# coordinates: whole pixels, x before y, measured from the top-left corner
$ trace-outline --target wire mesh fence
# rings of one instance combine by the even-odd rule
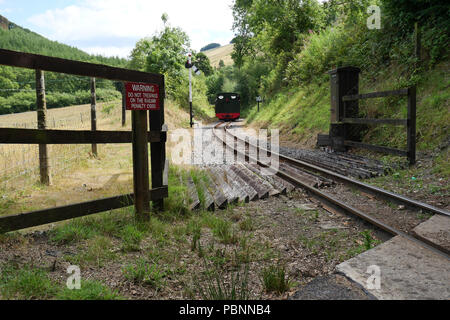
[[[31,183],[39,181],[39,149],[38,145],[17,144],[0,144],[0,190],[21,190]],[[91,116],[90,105],[63,108],[67,111],[62,115],[59,109],[48,109],[47,124],[47,129],[86,130],[90,130],[91,126]],[[64,145],[48,145],[48,150],[50,170],[53,176],[59,175],[78,163],[81,159],[90,157],[91,145]],[[120,126],[122,113],[120,101],[110,102],[97,104],[97,120],[99,124],[98,130],[102,130],[102,126],[114,126],[120,130]],[[37,128],[37,124],[36,112],[28,112],[24,114],[13,114],[0,116],[0,127],[11,128]],[[32,117],[36,118],[32,121]]]

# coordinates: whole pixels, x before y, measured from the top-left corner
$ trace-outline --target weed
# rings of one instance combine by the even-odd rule
[[[6,299],[47,299],[53,297],[57,291],[57,287],[51,281],[45,271],[38,269],[33,269],[27,265],[22,267],[14,266],[10,264],[5,264],[1,266],[0,283],[1,295]]]
[[[82,252],[74,256],[66,256],[66,260],[74,264],[79,265],[95,265],[98,267],[103,267],[107,261],[115,258],[115,253],[111,251],[112,243],[110,239],[106,237],[102,236],[96,236],[96,237],[87,241],[86,247],[81,248]]]
[[[219,219],[218,219],[214,225],[212,231],[215,236],[219,238],[222,243],[227,244],[232,244],[237,243],[238,239],[236,232],[232,228],[231,222],[225,220]]]
[[[144,236],[144,234],[141,230],[140,232],[137,227],[133,225],[128,225],[124,227],[124,228],[121,235],[122,239],[122,250],[126,252],[135,251],[139,251],[140,249],[140,244]]]
[[[138,283],[146,284],[158,290],[163,284],[163,279],[166,275],[165,271],[160,268],[156,263],[149,264],[145,259],[140,258],[135,265],[129,265],[123,269],[123,273],[126,279],[133,282]]]
[[[96,281],[86,280],[87,281],[81,280],[81,288],[77,290],[71,290],[67,288],[64,289],[56,295],[56,298],[60,300],[118,300],[123,299],[116,290],[112,290],[100,282]]]
[[[371,232],[368,230],[366,230],[360,233],[363,237],[364,241],[364,247],[367,251],[368,250],[372,248],[377,244],[377,240],[373,238]]]
[[[246,218],[239,223],[240,230],[245,231],[253,231],[254,229],[254,223],[253,219],[249,216],[246,217]]]
[[[50,231],[50,240],[57,243],[61,244],[65,244],[73,242],[92,238],[99,233],[91,227],[92,225],[92,221],[88,218],[83,218],[81,219],[75,219],[67,223],[60,227],[54,229]]]
[[[261,273],[261,280],[263,285],[266,292],[276,292],[280,294],[284,293],[286,291],[290,289],[290,284],[286,276],[286,271],[284,266],[277,265],[273,265],[266,268],[264,268]]]
[[[192,232],[193,232],[193,235],[191,244],[191,248],[192,252],[193,250],[194,252],[197,247],[197,243],[200,247],[199,239],[200,241],[201,235],[201,229],[199,225],[197,223],[194,228]]]
[[[248,276],[249,272],[249,267],[246,263],[243,268],[240,266],[228,276],[220,267],[215,264],[210,265],[204,260],[205,267],[204,278],[202,279],[194,278],[194,281],[197,293],[205,300],[248,300],[249,298]]]

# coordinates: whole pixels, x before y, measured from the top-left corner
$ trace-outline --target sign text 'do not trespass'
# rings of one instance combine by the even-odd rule
[[[125,84],[126,92],[126,110],[160,110],[159,99],[159,86],[155,84],[129,82]]]

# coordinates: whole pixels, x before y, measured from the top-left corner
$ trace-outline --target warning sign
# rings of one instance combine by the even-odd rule
[[[154,84],[138,83],[129,82],[125,84],[126,92],[126,110],[160,110],[159,99],[159,89],[158,85]]]

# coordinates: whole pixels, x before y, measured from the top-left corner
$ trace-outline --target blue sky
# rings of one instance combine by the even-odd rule
[[[197,51],[208,43],[217,42],[223,45],[229,43],[233,37],[231,29],[233,20],[231,8],[232,0],[192,0],[188,1],[174,0],[38,0],[31,1],[10,0],[0,0],[0,14],[17,24],[34,31],[50,39],[74,46],[90,53],[101,54],[109,56],[116,55],[127,57],[136,42],[143,37],[150,36],[162,29],[163,25],[160,17],[165,11],[169,16],[169,25],[180,27],[189,35],[191,41],[191,47]]]

